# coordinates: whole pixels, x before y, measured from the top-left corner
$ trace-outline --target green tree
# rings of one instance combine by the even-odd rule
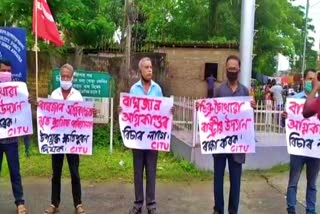
[[[192,0],[188,1],[178,0],[149,1],[145,0],[139,1],[139,7],[145,18],[139,25],[145,34],[145,38],[149,40],[168,41],[176,41],[174,42],[189,41],[225,42],[232,41],[240,41],[241,1],[237,0],[221,1],[223,0]],[[275,72],[277,62],[275,57],[279,52],[290,57],[292,69],[298,70],[301,63],[301,57],[294,61],[302,52],[302,32],[304,28],[304,7],[294,7],[289,0],[281,0],[273,1],[257,0],[258,7],[255,14],[255,28],[257,32],[254,39],[254,54],[253,69],[258,72],[271,75]],[[307,67],[314,67],[316,62],[315,57],[315,52],[311,50],[312,39],[309,37],[307,47]],[[314,27],[309,24],[307,29],[312,30]]]
[[[139,11],[145,18],[144,22],[140,23],[147,34],[146,38],[149,40],[166,41],[187,41],[198,40],[204,41],[208,38],[207,23],[208,9],[207,11],[208,4],[207,0],[191,0],[187,1],[181,0],[166,0],[162,1],[154,0],[142,0],[137,2]]]
[[[217,42],[240,41],[241,0],[160,0],[134,0],[137,13],[137,18],[133,24],[133,40],[137,43],[148,40],[182,42]],[[290,0],[276,0],[272,1],[256,0],[257,5],[255,21],[255,28],[257,32],[254,39],[254,54],[253,69],[258,72],[272,75],[275,71],[276,60],[275,56],[279,53],[289,56],[292,68],[299,71],[301,66],[301,59],[304,24],[304,8],[293,6]],[[80,61],[82,49],[86,47],[99,48],[112,41],[113,32],[120,27],[124,38],[125,23],[124,14],[124,0],[77,0],[69,1],[51,0],[49,3],[55,19],[63,33],[66,43],[65,47],[75,47],[78,58],[76,62]],[[31,33],[32,7],[32,1],[18,0],[2,0],[0,4],[0,25],[25,27],[28,31],[28,42],[30,48],[33,44],[33,39]],[[313,40],[308,37],[307,44],[306,59],[307,67],[315,67],[316,61],[316,52],[311,50]],[[40,43],[40,48],[51,50],[51,46],[45,43]],[[308,30],[314,29],[309,20]]]
[[[76,55],[81,56],[82,50],[85,47],[96,48],[101,47],[107,43],[112,41],[113,34],[117,27],[121,23],[122,13],[121,5],[123,1],[113,0],[74,0],[70,1],[50,0],[48,3],[56,23],[58,23],[58,27],[63,33],[63,38],[65,42],[65,47],[74,47],[76,50]],[[0,4],[0,22],[2,25],[23,27],[27,29],[28,35],[28,46],[32,48],[34,41],[32,33],[31,35],[32,17],[33,1],[17,0],[2,0]],[[52,50],[52,46],[46,43],[40,42],[39,45],[42,50]],[[10,13],[5,12],[10,10]]]

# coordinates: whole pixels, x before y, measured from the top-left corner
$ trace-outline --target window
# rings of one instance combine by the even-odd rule
[[[206,78],[208,77],[212,75],[213,75],[214,78],[217,79],[218,67],[218,63],[205,63],[205,67],[204,80],[208,79]]]

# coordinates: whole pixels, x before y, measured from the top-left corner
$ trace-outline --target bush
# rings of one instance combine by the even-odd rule
[[[104,147],[110,145],[110,124],[95,124],[93,128],[93,146],[102,146]],[[122,141],[120,132],[118,127],[114,126],[113,129],[113,139],[114,145],[122,145]]]

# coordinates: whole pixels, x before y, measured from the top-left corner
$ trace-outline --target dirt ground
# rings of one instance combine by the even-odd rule
[[[213,213],[213,191],[212,182],[180,183],[168,183],[158,182],[156,195],[158,204],[158,210],[160,214],[196,214]],[[83,193],[83,202],[88,214],[126,214],[132,206],[134,196],[133,185],[129,183],[110,182],[106,183],[92,183],[88,181],[82,181]],[[257,176],[252,177],[244,176],[242,182],[242,188],[239,214],[286,214],[285,195],[279,189],[269,184],[264,178]],[[41,214],[49,204],[50,200],[50,180],[42,178],[23,178],[26,204],[31,214]],[[0,214],[15,214],[15,209],[10,182],[1,178],[0,183]],[[69,214],[74,213],[71,191],[70,179],[63,179],[60,214]],[[226,178],[225,187],[225,204],[226,210],[228,202],[227,198],[229,185],[228,178]],[[298,213],[304,213],[304,209],[300,204],[298,207]],[[147,213],[145,209],[143,213]]]

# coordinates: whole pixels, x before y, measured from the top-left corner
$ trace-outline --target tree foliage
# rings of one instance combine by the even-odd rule
[[[240,41],[241,0],[134,0],[135,4],[134,10],[138,12],[137,18],[133,23],[133,41],[142,42],[148,40],[182,42],[198,41],[203,42],[217,42]],[[304,8],[293,6],[290,0],[255,0],[258,6],[255,15],[255,28],[257,32],[254,39],[254,52],[255,56],[253,62],[254,70],[266,74],[272,74],[275,70],[276,60],[275,56],[279,53],[289,56],[292,68],[298,70],[301,66],[301,57],[303,46],[304,20]],[[124,0],[74,0],[70,1],[54,0],[47,0],[56,21],[59,25],[59,29],[63,32],[66,47],[92,47],[101,48],[106,43],[112,42],[113,33],[119,28],[124,32],[125,27]],[[32,10],[32,0],[1,0],[0,7],[0,25],[25,27],[28,31],[28,45],[32,48],[33,40],[31,32]],[[308,37],[306,57],[307,67],[315,67],[317,53],[311,49],[314,40]],[[46,43],[40,43],[42,48],[52,48]],[[314,26],[310,25],[310,20],[308,20],[308,30],[314,30]]]
[[[226,1],[220,0],[169,0],[165,1],[147,0],[140,0],[139,6],[141,10],[146,18],[141,24],[146,32],[146,38],[151,40],[190,41],[211,41],[215,42],[240,41],[241,1],[237,0],[230,0]],[[279,53],[289,56],[292,68],[296,70],[300,70],[304,25],[304,8],[293,6],[290,1],[286,0],[269,1],[261,0],[256,0],[257,7],[255,15],[255,28],[257,32],[254,39],[254,70],[261,73],[272,74],[275,72],[277,62],[275,57]],[[315,67],[317,53],[311,49],[313,42],[313,38],[308,38],[307,43],[307,52],[306,57],[307,67]],[[314,27],[308,21],[308,29],[313,31]]]
[[[70,1],[52,0],[47,2],[48,3],[55,20],[58,25],[59,30],[63,32],[63,36],[67,47],[79,46],[90,47],[97,47],[111,40],[114,32],[119,22],[118,16],[121,18],[122,13],[118,11],[121,10],[121,1],[113,0],[74,0]],[[33,1],[17,0],[3,0],[0,4],[0,24],[8,26],[17,26],[26,28],[29,36],[28,41],[29,47],[32,47],[33,40],[31,32],[32,22],[32,15]],[[50,46],[42,43],[41,46],[50,48]]]

